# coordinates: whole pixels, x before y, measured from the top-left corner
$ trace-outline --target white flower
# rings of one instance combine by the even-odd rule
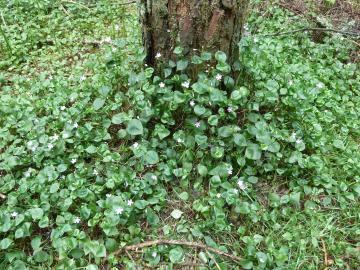
[[[320,82],[318,83],[317,83],[316,87],[320,89],[324,87],[324,84]]]
[[[93,175],[97,176],[99,174],[97,170],[95,168],[93,171]]]
[[[54,141],[57,141],[59,138],[60,137],[56,134],[55,133],[52,137],[53,142]]]
[[[120,27],[119,25],[115,25],[115,27],[114,27],[116,31],[119,31]]]
[[[106,197],[109,198],[113,195],[110,194],[106,194]]]
[[[48,142],[48,147],[50,150],[54,147],[53,144],[49,143]]]
[[[200,122],[196,122],[195,125],[196,128],[200,128],[201,125]]]
[[[116,52],[117,50],[117,48],[116,47],[112,47],[112,52]]]
[[[73,126],[74,128],[78,128],[78,124],[75,122]]]
[[[65,106],[61,106],[60,109],[62,111],[63,111],[67,108]]]
[[[221,194],[219,192],[216,196],[217,198],[221,198]]]
[[[27,178],[31,176],[31,173],[32,169],[30,168],[29,167],[28,171],[25,172],[25,177]]]
[[[134,203],[133,202],[130,198],[127,202],[127,205],[130,206]]]
[[[80,77],[80,81],[82,81],[86,80],[86,76],[84,75],[83,75]]]
[[[227,110],[227,112],[231,113],[232,111],[233,113],[233,109],[230,107],[228,107]]]
[[[155,257],[157,256],[157,252],[152,252],[152,257],[156,258]]]
[[[221,74],[217,74],[216,76],[216,80],[219,81],[222,79],[222,75]]]
[[[288,81],[289,86],[293,85],[293,81],[291,80]]]
[[[192,99],[189,104],[191,105],[189,106],[193,106],[191,107],[195,106],[195,103]]]
[[[139,145],[136,141],[133,145],[133,149],[134,147],[135,149],[139,147]]]
[[[178,143],[182,143],[184,141],[180,138],[178,138],[177,141]]]
[[[164,88],[165,87],[165,83],[162,82],[159,84],[160,88]]]
[[[233,189],[233,192],[236,194],[238,194],[239,190],[237,189]]]
[[[153,180],[157,180],[157,176],[156,175],[152,175],[151,178]]]
[[[238,185],[241,190],[245,190],[246,189],[246,185],[245,184],[242,180],[238,180],[237,185],[238,183]]]
[[[106,37],[104,40],[105,42],[110,43],[111,42],[111,38],[110,37]]]
[[[81,221],[82,220],[78,217],[75,217],[74,222],[75,224],[79,224]]]
[[[28,144],[27,145],[30,147],[34,144],[32,143],[34,142],[30,141],[26,143]]]
[[[121,215],[123,213],[124,209],[120,207],[119,207],[115,209],[116,214]]]
[[[72,160],[71,158],[71,163],[74,164],[77,162],[77,159],[73,158]]]
[[[30,149],[34,152],[35,152],[37,148],[37,146],[34,146]]]
[[[228,169],[227,172],[229,175],[232,175],[233,172],[232,169]]]
[[[297,133],[293,132],[290,137],[291,140],[295,140],[296,138],[296,134]]]
[[[167,32],[170,33],[172,31],[169,29],[167,29]]]
[[[303,141],[301,139],[297,139],[296,142],[296,144],[301,144]]]
[[[184,82],[181,84],[184,88],[189,88],[190,86],[190,82],[188,81]]]
[[[160,58],[162,56],[160,52],[158,52],[155,56],[155,58]]]
[[[13,218],[17,217],[18,213],[14,211],[14,212],[11,213],[11,217],[15,217]]]
[[[48,79],[51,80],[53,79],[53,76],[50,75]]]

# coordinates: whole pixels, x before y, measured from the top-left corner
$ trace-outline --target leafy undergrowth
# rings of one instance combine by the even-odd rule
[[[253,12],[249,20],[250,35],[241,42],[240,78],[236,83],[230,75],[225,54],[200,53],[189,62],[182,58],[181,49],[176,49],[179,59],[166,69],[166,77],[155,76],[152,69],[143,65],[144,54],[140,44],[136,12],[113,1],[104,0],[86,3],[51,1],[3,1],[5,31],[12,53],[2,42],[0,115],[0,259],[0,269],[108,269],[159,268],[234,269],[240,266],[246,269],[353,269],[359,268],[360,122],[360,79],[357,66],[351,62],[352,44],[338,35],[327,35],[321,43],[313,43],[310,33],[297,33],[291,36],[267,37],[255,34],[274,32],[308,26],[306,21],[278,8],[270,7],[265,17]],[[167,239],[197,242],[243,258],[240,263],[202,249],[192,249],[186,246],[157,245],[113,256],[113,252],[124,246],[155,239]],[[190,81],[185,72],[190,65],[197,65],[202,72],[197,81]]]

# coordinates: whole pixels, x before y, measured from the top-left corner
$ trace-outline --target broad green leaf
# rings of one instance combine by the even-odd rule
[[[255,160],[259,160],[261,157],[261,150],[257,144],[249,144],[246,149],[245,155],[248,159]]]
[[[145,162],[148,164],[153,165],[159,162],[159,158],[157,152],[156,152],[152,150],[148,151],[147,151],[144,157],[145,158]]]
[[[96,98],[93,103],[93,106],[94,110],[98,110],[103,107],[105,103],[105,99],[101,98]]]
[[[127,129],[128,134],[133,135],[131,136],[139,135],[143,134],[143,127],[142,123],[138,120],[137,119],[133,119],[129,121],[127,125]]]
[[[183,260],[184,253],[183,249],[180,247],[176,247],[172,249],[171,249],[169,253],[169,257],[171,262],[173,263],[177,263],[181,262],[182,258]]]
[[[58,191],[60,186],[60,184],[56,182],[54,183],[50,186],[50,190],[49,191],[50,193],[54,193]]]
[[[183,213],[183,212],[178,209],[176,209],[171,212],[171,216],[175,219],[180,219]]]

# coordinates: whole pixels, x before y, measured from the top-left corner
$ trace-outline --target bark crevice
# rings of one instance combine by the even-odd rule
[[[157,68],[159,62],[155,57],[157,53],[161,54],[163,59],[174,59],[172,51],[177,45],[181,46],[184,50],[185,55],[191,55],[197,51],[192,49],[197,49],[205,51],[215,52],[219,50],[226,52],[232,64],[239,58],[238,45],[246,16],[246,11],[249,0],[211,0],[207,1],[199,0],[141,0],[145,11],[142,16],[143,18],[143,40],[147,56],[146,63]]]

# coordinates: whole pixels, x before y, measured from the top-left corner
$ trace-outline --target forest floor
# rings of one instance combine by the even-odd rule
[[[0,0],[0,269],[307,269],[360,269],[360,95],[359,53],[360,9],[356,2],[344,1],[270,1],[253,1],[248,23],[248,33],[241,43],[241,77],[236,81],[218,67],[226,65],[221,54],[216,56],[219,65],[213,65],[206,54],[200,54],[196,61],[204,70],[203,77],[196,82],[187,81],[186,69],[170,69],[167,78],[153,76],[151,68],[144,66],[138,13],[135,5],[111,0],[86,1]],[[340,32],[317,30],[312,28],[334,29]],[[176,66],[191,64],[182,59]]]

